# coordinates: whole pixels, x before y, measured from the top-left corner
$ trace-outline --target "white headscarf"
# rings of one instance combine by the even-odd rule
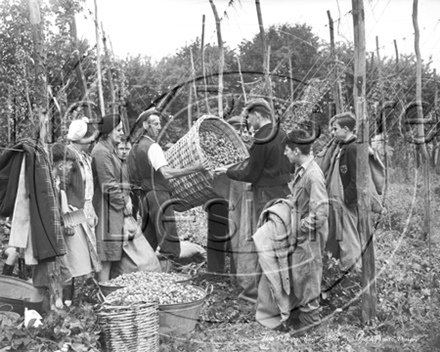
[[[89,120],[86,116],[81,119],[72,121],[69,127],[67,138],[70,141],[78,141],[82,139],[86,135],[87,131],[87,125],[89,121]]]

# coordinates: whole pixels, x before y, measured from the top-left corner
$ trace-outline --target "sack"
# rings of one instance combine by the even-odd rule
[[[192,263],[201,263],[206,262],[207,254],[205,249],[201,246],[197,244],[186,241],[181,241],[181,250],[179,259],[174,260],[181,265],[184,265]]]
[[[130,216],[125,216],[124,219],[123,231],[124,239],[130,241],[139,233],[143,235],[141,227],[138,224],[134,217]]]
[[[144,236],[140,227],[133,217],[124,217],[124,234],[130,235],[134,233],[134,237],[130,241],[128,236],[124,236],[123,251],[121,259],[119,262],[113,262],[111,272],[110,278],[114,278],[124,273],[129,273],[137,271],[162,272],[161,267],[157,257],[151,246]]]

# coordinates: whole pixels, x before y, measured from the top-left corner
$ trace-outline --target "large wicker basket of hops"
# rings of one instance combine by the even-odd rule
[[[212,189],[213,171],[215,168],[225,166],[239,162],[248,157],[248,152],[244,143],[233,127],[223,120],[217,117],[210,115],[206,115],[198,119],[191,129],[168,150],[165,155],[170,167],[175,168],[183,168],[194,165],[194,162],[208,160],[210,167],[206,172],[200,172],[178,178],[170,179],[174,210],[181,212],[205,204],[208,200],[219,197]]]

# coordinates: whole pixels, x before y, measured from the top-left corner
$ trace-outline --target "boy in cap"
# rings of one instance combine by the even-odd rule
[[[324,176],[320,168],[314,160],[311,151],[313,140],[304,130],[296,129],[289,132],[286,138],[285,154],[296,170],[292,181],[289,185],[291,193],[286,201],[276,203],[266,211],[266,223],[262,225],[253,237],[257,247],[261,249],[263,241],[266,252],[260,258],[262,268],[266,268],[263,272],[259,283],[256,318],[260,323],[270,328],[293,328],[297,335],[320,323],[320,306],[319,301],[321,289],[322,271],[322,256],[328,233],[328,199]],[[277,215],[275,223],[287,221],[290,225],[290,230],[286,232],[284,226],[278,227],[267,222],[273,221],[272,213]],[[281,279],[286,271],[288,280]],[[280,281],[274,280],[275,275],[280,275]],[[266,258],[277,258],[276,263]],[[281,282],[282,286],[274,284]]]

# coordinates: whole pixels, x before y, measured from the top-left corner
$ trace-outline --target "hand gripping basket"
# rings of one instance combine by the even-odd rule
[[[114,306],[107,303],[102,303],[96,312],[101,330],[101,334],[104,351],[109,352],[154,352],[159,350],[159,323],[158,302],[145,303],[140,302],[124,306]]]
[[[168,150],[165,155],[170,167],[175,168],[183,168],[194,165],[196,161],[203,161],[207,159],[205,154],[201,148],[199,134],[202,131],[210,131],[219,134],[229,139],[237,149],[240,156],[243,160],[248,157],[248,152],[245,145],[233,127],[223,120],[217,117],[210,115],[206,115],[198,119],[191,129]],[[178,178],[170,179],[172,191],[172,198],[177,201],[172,204],[175,211],[182,212],[204,204],[209,200],[219,196],[212,189],[213,170],[208,170],[205,172],[200,172]]]

